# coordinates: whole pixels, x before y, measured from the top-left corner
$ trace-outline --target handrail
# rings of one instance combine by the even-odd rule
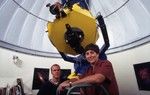
[[[73,89],[80,88],[89,87],[93,87],[91,86],[95,87],[97,85],[92,84],[85,83],[81,84],[75,85],[68,89],[67,95],[70,95]],[[103,85],[99,85],[101,86],[97,86],[101,88],[105,95],[109,95],[108,91],[105,89]]]
[[[84,83],[80,84],[78,84],[73,86],[69,88],[68,89],[67,94],[65,95],[70,95],[73,90],[77,88],[81,88],[90,87],[95,87],[96,86],[97,87],[96,85],[92,84]],[[97,86],[100,87],[104,93],[104,95],[109,95],[108,91],[105,89],[103,85],[99,85],[101,86]],[[56,95],[59,95],[58,89],[57,88]]]

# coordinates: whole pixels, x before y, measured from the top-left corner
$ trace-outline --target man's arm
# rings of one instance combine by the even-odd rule
[[[76,57],[72,57],[68,56],[62,52],[59,51],[60,54],[64,60],[72,63],[76,63],[77,59]]]
[[[64,88],[65,88],[79,84],[85,83],[92,84],[101,83],[105,80],[105,76],[101,74],[93,74],[95,75],[91,75],[81,79],[76,80],[78,79],[66,81],[60,84],[58,88],[61,92]]]
[[[84,83],[91,83],[89,84],[101,83],[105,80],[105,76],[99,73],[97,74],[91,75],[84,78],[78,80],[74,82],[72,82],[72,86],[73,85]]]

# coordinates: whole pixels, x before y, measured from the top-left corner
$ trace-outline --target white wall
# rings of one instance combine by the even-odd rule
[[[149,92],[147,91],[139,91],[137,82],[134,70],[133,64],[136,64],[146,62],[150,62],[150,43],[148,44],[146,44],[142,46],[119,53],[114,54],[110,55],[108,55],[108,59],[112,62],[115,72],[115,73],[119,87],[120,93],[120,95],[150,95],[150,90]]]
[[[63,69],[70,68],[71,68],[73,72],[73,65],[64,61],[61,59],[47,58],[34,56],[23,54],[19,54],[21,53],[14,52],[4,49],[1,48],[0,51],[0,87],[5,86],[6,86],[8,82],[11,85],[15,84],[15,82],[16,78],[20,77],[23,78],[23,81],[25,85],[26,89],[28,93],[33,93],[33,95],[35,95],[37,91],[31,91],[33,78],[33,71],[35,67],[42,68],[49,68],[52,64],[56,63],[60,64]],[[146,62],[150,61],[150,50],[149,52],[150,47],[150,43],[139,47],[126,51],[114,54],[108,55],[108,59],[112,62],[117,80],[119,87],[120,95],[150,95],[150,92],[146,91],[140,91],[139,92],[137,83],[133,66],[133,64],[137,64],[139,63]],[[17,55],[22,61],[23,62],[21,67],[19,67],[12,62],[13,61],[12,59],[13,55]]]
[[[16,78],[22,78],[25,86],[25,92],[32,93],[35,95],[37,91],[31,91],[32,87],[33,78],[34,68],[48,68],[53,64],[57,63],[57,64],[61,65],[61,68],[64,69],[68,69],[68,68],[72,69],[72,73],[74,71],[73,66],[73,64],[63,61],[63,59],[58,59],[41,57],[28,55],[15,52],[0,48],[0,87],[5,87],[8,83],[11,87],[12,86],[16,84]],[[17,55],[19,58],[20,59],[22,60],[22,64],[21,65],[17,65],[13,63],[13,55]]]

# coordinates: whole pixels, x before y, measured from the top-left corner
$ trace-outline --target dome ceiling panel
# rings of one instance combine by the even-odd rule
[[[47,53],[55,53],[57,52],[56,48],[52,45],[48,38],[48,34],[44,31],[47,31],[47,21],[53,21],[55,17],[55,16],[50,14],[48,8],[45,7],[48,2],[53,3],[56,1],[54,0],[6,0],[1,0],[0,5],[0,46],[4,47],[9,45],[5,45],[5,44],[9,44],[14,46],[14,50],[16,46],[17,51],[22,51],[17,48],[21,48],[26,49],[36,52]],[[149,41],[150,37],[150,26],[149,28],[150,22],[150,9],[149,5],[150,1],[148,0],[90,0],[90,10],[95,17],[97,16],[98,12],[100,12],[104,17],[104,18],[107,28],[110,41],[110,47],[108,53],[122,50],[132,47],[134,47],[130,44],[134,43],[134,46],[139,44],[135,44],[134,42],[145,43],[145,42]],[[103,44],[102,38],[100,38],[97,43],[99,46],[102,42]],[[142,40],[142,39],[148,39],[143,41]],[[116,49],[119,48],[118,50]]]

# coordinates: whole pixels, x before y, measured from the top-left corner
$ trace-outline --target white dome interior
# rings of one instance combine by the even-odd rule
[[[54,0],[1,0],[0,5],[0,46],[3,47],[11,49],[17,51],[32,54],[46,56],[50,56],[56,53],[58,53],[57,52],[56,48],[52,45],[48,38],[48,36],[46,32],[47,28],[47,22],[50,21],[54,21],[52,20],[56,17],[55,16],[50,14],[48,9],[46,6],[47,2],[52,4],[56,1]],[[91,0],[90,3],[90,10],[95,17],[100,12],[104,17],[104,18],[107,28],[110,41],[110,47],[107,53],[112,53],[128,49],[147,42],[150,41],[150,31],[149,33],[150,27],[149,29],[150,21],[150,6],[148,5],[150,2],[149,0]],[[97,43],[99,46],[103,43],[101,35]]]

